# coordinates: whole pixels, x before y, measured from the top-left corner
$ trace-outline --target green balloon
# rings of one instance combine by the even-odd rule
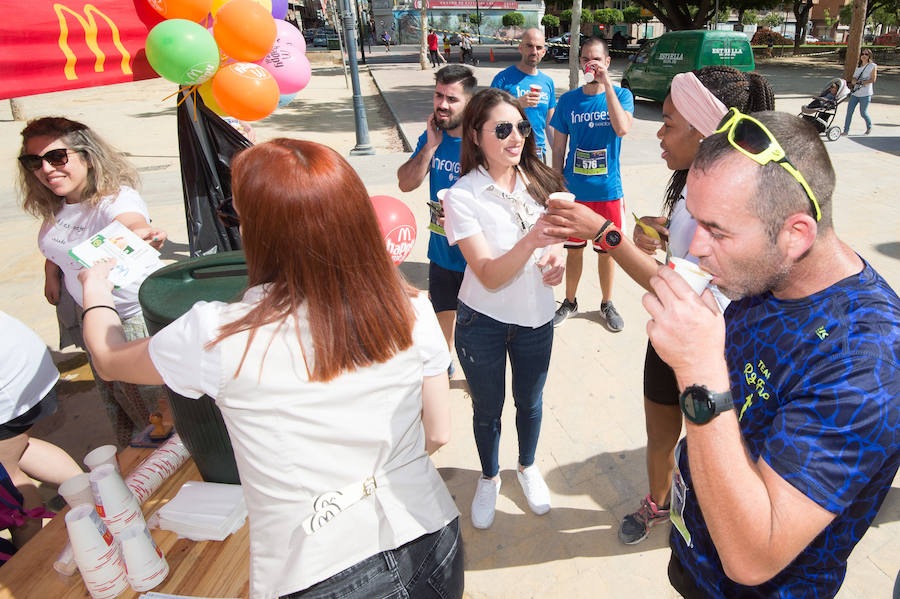
[[[208,30],[197,23],[182,19],[169,19],[158,24],[149,32],[146,42],[146,55],[151,66],[161,77],[181,85],[192,85],[199,84],[211,78],[219,68],[220,56],[216,42]]]

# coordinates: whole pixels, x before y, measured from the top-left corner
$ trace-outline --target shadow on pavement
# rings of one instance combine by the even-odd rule
[[[875,246],[876,251],[886,256],[896,259],[900,260],[900,241],[896,242],[892,242],[879,244]]]
[[[851,141],[867,148],[891,154],[896,156],[900,156],[900,137],[892,136],[875,136],[851,135],[847,139]]]

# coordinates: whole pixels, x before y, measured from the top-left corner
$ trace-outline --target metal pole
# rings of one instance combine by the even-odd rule
[[[478,38],[478,44],[480,45],[482,42],[480,38],[480,21],[481,23],[479,5],[478,0],[475,0],[476,13],[476,17],[477,21],[476,26]]]
[[[365,49],[364,50],[365,42],[365,19],[362,18],[362,14],[360,10],[359,0],[356,0],[355,4],[356,10],[357,18],[359,22],[359,36],[360,50],[361,60],[362,64],[366,64]]]
[[[344,14],[344,26],[346,46],[350,65],[350,71],[353,93],[353,100],[357,145],[350,151],[350,155],[371,155],[376,154],[370,142],[364,103],[361,93],[358,72],[358,66],[356,54],[356,43],[354,37],[355,26],[353,20],[353,14],[351,9],[350,0],[342,0],[342,7]]]

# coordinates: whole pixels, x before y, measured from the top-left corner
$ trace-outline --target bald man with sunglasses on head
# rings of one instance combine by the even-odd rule
[[[699,224],[690,248],[717,287],[733,301],[722,315],[709,289],[699,296],[674,271],[661,266],[642,302],[652,318],[646,327],[653,346],[676,373],[687,437],[679,443],[673,477],[670,582],[684,597],[833,597],[842,585],[850,552],[869,527],[890,488],[900,463],[900,298],[870,265],[837,237],[832,226],[832,195],[836,181],[828,154],[815,129],[797,117],[772,111],[743,116],[733,108],[714,134],[702,143],[688,175],[687,208]]]

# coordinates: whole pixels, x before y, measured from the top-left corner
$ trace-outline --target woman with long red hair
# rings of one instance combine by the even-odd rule
[[[165,384],[187,397],[213,396],[222,412],[232,442],[249,513],[251,553],[250,594],[253,598],[288,597],[462,597],[463,557],[456,506],[428,455],[449,440],[448,350],[427,298],[407,285],[388,257],[366,189],[349,164],[331,149],[312,142],[278,139],[244,150],[232,161],[233,219],[239,222],[248,267],[249,287],[242,299],[232,304],[201,302],[151,339],[126,343],[113,311],[101,309],[110,303],[107,262],[84,271],[85,340],[100,371],[129,382]]]

